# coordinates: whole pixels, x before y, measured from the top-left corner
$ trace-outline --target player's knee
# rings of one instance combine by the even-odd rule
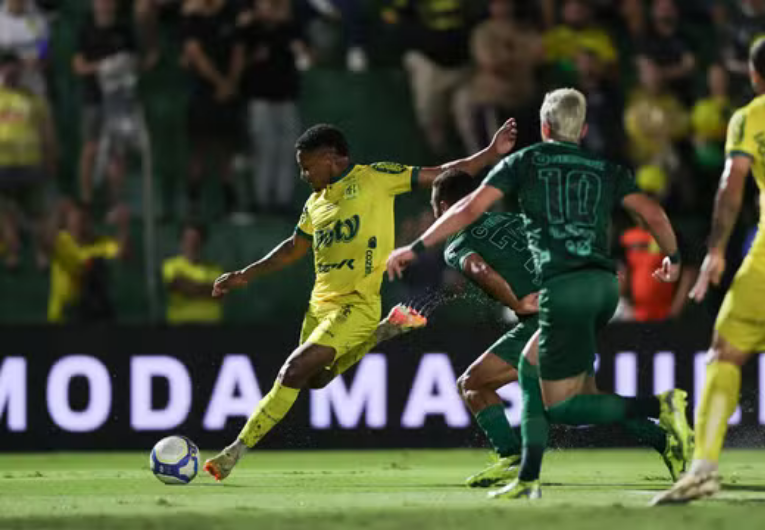
[[[303,388],[309,380],[310,376],[307,372],[305,364],[298,359],[289,359],[280,372],[278,377],[281,383],[286,386],[292,388]]]
[[[470,372],[464,372],[457,380],[457,386],[460,394],[463,400],[467,400],[469,393],[475,388],[472,388],[472,383]]]
[[[707,354],[707,363],[718,362],[726,362],[740,367],[744,365],[748,359],[749,353],[741,351],[732,345],[719,334],[715,334],[712,345]]]
[[[308,388],[313,389],[320,389],[325,387],[334,379],[335,375],[331,370],[323,370],[318,373],[309,379],[307,384]]]

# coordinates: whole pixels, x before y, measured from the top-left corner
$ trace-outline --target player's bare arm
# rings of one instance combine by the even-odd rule
[[[492,268],[480,255],[473,253],[466,258],[462,270],[464,275],[483,290],[487,295],[503,304],[519,315],[533,314],[538,312],[538,293],[532,293],[519,300],[509,283]]]
[[[680,263],[676,236],[669,220],[663,208],[653,199],[642,193],[633,193],[624,197],[622,204],[626,209],[642,218],[662,251],[666,255],[661,268],[654,272],[654,279],[665,282],[675,282],[679,279],[681,267]]]
[[[311,242],[306,238],[295,233],[276,247],[265,257],[240,270],[226,273],[219,277],[215,282],[212,293],[213,297],[223,297],[229,290],[246,286],[254,278],[281,270],[304,257],[311,247]]]
[[[494,165],[504,156],[511,152],[516,143],[517,135],[517,125],[514,118],[510,118],[497,130],[489,146],[471,156],[434,167],[421,168],[418,178],[418,187],[429,188],[438,175],[450,169],[457,169],[465,172],[474,177],[486,167]]]
[[[457,202],[426,231],[420,238],[411,245],[394,250],[390,256],[387,263],[388,276],[391,281],[402,276],[404,269],[415,259],[417,254],[443,241],[448,237],[474,222],[504,195],[502,191],[492,186],[482,185],[476,191]]]
[[[699,275],[693,288],[690,293],[690,297],[698,302],[702,301],[707,293],[710,282],[714,285],[718,285],[725,270],[725,255],[727,244],[741,208],[746,179],[751,167],[752,160],[746,155],[728,157],[719,185],[716,196],[711,231],[708,242],[708,251],[703,261]]]

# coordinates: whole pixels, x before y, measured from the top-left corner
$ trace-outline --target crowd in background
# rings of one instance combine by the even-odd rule
[[[57,1],[0,0],[0,250],[8,272],[20,266],[19,253],[24,241],[30,241],[39,269],[51,271],[50,321],[64,321],[70,315],[111,314],[97,309],[107,261],[130,255],[129,219],[144,212],[129,210],[125,197],[126,159],[131,152],[141,152],[150,138],[138,89],[143,75],[158,67],[160,56],[172,50],[186,74],[188,161],[177,171],[185,176],[181,253],[165,262],[161,274],[169,294],[168,319],[174,322],[220,320],[220,305],[207,299],[210,283],[220,269],[201,260],[206,228],[199,224],[205,176],[219,178],[225,220],[247,224],[255,215],[293,216],[297,178],[292,144],[301,131],[300,105],[302,72],[314,68],[342,68],[358,74],[384,67],[403,69],[409,82],[412,110],[433,159],[444,159],[481,148],[506,117],[515,116],[520,126],[519,147],[538,140],[538,106],[549,87],[577,86],[588,98],[588,129],[584,147],[634,168],[638,185],[663,203],[671,215],[705,231],[722,165],[727,122],[733,110],[753,97],[746,78],[749,45],[765,31],[765,0],[398,0],[335,0],[90,0],[91,8],[81,21],[71,67],[79,82],[80,120],[66,129],[82,139],[75,196],[55,194],[60,152],[50,112],[59,103],[48,88],[51,27],[57,23]],[[651,281],[650,273],[661,259],[656,242],[639,222],[622,218],[613,236],[621,259],[626,319],[659,320],[681,314],[698,264],[694,262],[704,241],[685,236],[687,261],[684,276],[676,287]],[[404,240],[432,221],[427,211],[399,223]],[[382,64],[377,34],[391,35],[397,60]],[[243,188],[236,183],[235,160],[247,159],[251,182]],[[339,64],[328,64],[326,50],[338,41],[343,53]],[[421,276],[438,287],[438,259]],[[116,226],[111,237],[98,236],[95,227]],[[175,48],[161,45],[167,33],[177,40]],[[748,208],[756,208],[750,193]]]

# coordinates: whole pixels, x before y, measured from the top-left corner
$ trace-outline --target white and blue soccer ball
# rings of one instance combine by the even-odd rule
[[[169,436],[159,441],[152,450],[150,457],[150,467],[155,476],[165,484],[187,484],[193,480],[197,474],[199,466],[199,449],[191,440],[183,436]]]

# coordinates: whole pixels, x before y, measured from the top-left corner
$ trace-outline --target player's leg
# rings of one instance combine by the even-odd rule
[[[207,461],[203,469],[220,481],[226,478],[247,449],[251,449],[277,424],[285,417],[296,401],[302,388],[306,388],[308,382],[312,376],[333,362],[336,350],[332,347],[306,342],[293,352],[282,367],[269,393],[262,398],[235,441],[214,458]]]
[[[653,421],[641,418],[627,420],[621,423],[622,428],[637,441],[656,450],[669,470],[672,480],[676,481],[686,470],[689,459],[682,453],[682,446],[672,433],[667,431]],[[585,394],[603,394],[597,387],[594,375],[589,375],[585,383]]]
[[[498,389],[518,379],[518,373],[515,367],[493,352],[491,348],[468,367],[464,373],[457,379],[457,384],[461,397],[475,418],[479,426],[490,441],[496,453],[501,457],[516,455],[520,453],[520,442],[508,423],[505,414],[505,408],[501,398],[497,392]]]
[[[549,423],[542,399],[537,365],[538,361],[538,353],[539,331],[537,331],[528,342],[519,361],[518,371],[523,400],[523,406],[521,420],[522,448],[522,457],[517,479],[512,482],[505,487],[489,494],[490,498],[507,499],[527,498],[534,499],[542,497],[539,481],[543,456],[546,449],[549,433]]]
[[[597,329],[613,314],[618,298],[618,287],[614,276],[606,272],[586,271],[557,277],[548,282],[540,297],[540,329],[539,364],[543,399],[551,422],[573,425],[620,423],[633,419],[658,418],[663,427],[674,434],[682,444],[684,456],[690,452],[690,432],[685,415],[685,391],[671,391],[658,396],[627,398],[613,394],[587,394],[588,372],[593,364]]]
[[[749,358],[752,352],[760,351],[765,344],[765,326],[761,314],[761,301],[765,295],[765,282],[749,261],[742,265],[722,305],[716,321],[712,345],[710,349],[705,382],[696,416],[695,434],[696,446],[690,471],[670,489],[655,498],[653,504],[685,502],[715,494],[720,488],[720,479],[718,473],[718,463],[727,430],[727,422],[738,404],[741,381],[741,368]]]
[[[690,471],[669,490],[656,497],[651,504],[682,503],[713,495],[720,490],[720,479],[718,473],[718,463],[727,430],[727,421],[735,410],[738,403],[741,380],[741,368],[749,356],[731,345],[716,332],[709,354],[710,358],[700,402],[696,414],[695,430],[696,444]]]
[[[518,379],[516,368],[491,351],[487,351],[478,358],[456,381],[463,400],[475,418],[478,425],[489,441],[498,459],[486,468],[466,479],[466,485],[470,487],[487,487],[513,479],[517,474],[517,466],[520,460],[520,439],[510,425],[505,414],[505,407],[496,390]]]
[[[213,458],[206,461],[203,469],[219,480],[225,479],[248,448],[252,448],[280,421],[284,418],[298,397],[301,388],[305,387],[310,377],[333,361],[336,351],[330,346],[318,345],[310,341],[314,334],[321,340],[321,336],[326,336],[327,315],[319,315],[312,307],[306,314],[301,331],[300,347],[294,351],[283,365],[269,393],[263,397],[235,441]]]
[[[505,408],[496,390],[518,379],[517,367],[524,347],[538,327],[536,317],[529,319],[525,319],[488,348],[458,379],[458,387],[461,395],[480,427],[491,443],[499,459],[478,473],[467,478],[466,484],[471,487],[487,487],[514,479],[517,475],[518,465],[520,461],[521,445],[520,439],[510,425],[505,414]]]
[[[343,374],[362,359],[372,348],[378,344],[410,331],[423,327],[427,324],[427,319],[414,309],[404,304],[398,304],[393,308],[385,319],[379,323],[376,329],[366,340],[337,359],[334,363],[311,378],[308,386],[313,389],[323,388],[339,375]]]

